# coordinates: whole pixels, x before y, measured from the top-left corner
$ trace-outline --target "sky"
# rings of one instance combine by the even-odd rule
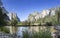
[[[27,19],[29,14],[33,13],[35,11],[41,12],[42,10],[47,9],[54,8],[52,7],[59,6],[60,4],[60,0],[2,0],[3,4],[3,5],[5,8],[9,13],[14,12],[15,12],[22,22],[23,21]]]

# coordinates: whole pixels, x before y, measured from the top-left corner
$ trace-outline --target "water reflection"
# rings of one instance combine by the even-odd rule
[[[26,31],[27,29],[28,33],[32,34],[30,33],[32,32],[39,32],[41,30],[45,30],[50,29],[48,30],[54,29],[52,27],[54,26],[29,26],[31,27],[27,26],[29,27],[18,27],[18,31],[17,32],[18,36],[20,36],[20,38],[22,38],[23,34],[23,31]]]
[[[18,36],[20,36],[20,38],[22,37],[22,31],[24,31],[28,29],[28,27],[18,27],[18,31],[17,32]]]

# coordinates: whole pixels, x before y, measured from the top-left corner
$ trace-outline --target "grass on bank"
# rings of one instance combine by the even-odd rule
[[[23,31],[23,35],[22,38],[52,38],[51,33],[48,29],[46,30],[39,30],[39,32],[31,31],[33,32],[29,33],[28,30]]]
[[[1,28],[0,26],[0,30],[1,32],[10,33],[8,28],[7,28],[3,26]]]

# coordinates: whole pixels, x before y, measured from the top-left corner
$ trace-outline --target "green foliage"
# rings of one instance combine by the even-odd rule
[[[6,21],[5,20],[6,14],[2,13],[2,9],[0,7],[0,26],[4,26],[7,25]]]
[[[12,21],[11,19],[11,25],[13,26],[17,25],[18,21],[17,23],[17,20],[13,19]]]
[[[22,38],[29,38],[30,36],[27,30],[21,32],[23,32],[23,34]]]
[[[56,12],[58,24],[60,24],[60,7],[58,11],[57,9]]]
[[[2,26],[1,28],[0,26],[0,31],[7,33],[10,33],[8,28]]]
[[[49,23],[50,25],[50,22],[53,26],[54,25],[58,24],[57,17],[57,15],[52,15],[54,16],[47,16],[42,20],[42,23],[45,23],[45,24]],[[44,20],[44,22],[43,21]]]
[[[24,32],[23,30],[23,34],[22,38],[52,38],[51,33],[49,30],[41,30],[38,32],[32,31],[32,33],[29,33],[26,29]]]
[[[12,19],[10,21],[10,25],[12,26],[16,26],[18,24],[18,20],[16,16],[14,19],[12,15]]]

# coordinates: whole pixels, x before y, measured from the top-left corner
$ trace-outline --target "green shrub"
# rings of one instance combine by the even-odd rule
[[[51,32],[48,30],[41,30],[38,32],[31,31],[33,32],[31,33],[30,33],[26,30],[27,31],[23,31],[23,36],[21,37],[26,38],[53,38],[51,36]]]
[[[5,27],[0,27],[0,31],[7,33],[11,33],[8,31],[10,30]]]

